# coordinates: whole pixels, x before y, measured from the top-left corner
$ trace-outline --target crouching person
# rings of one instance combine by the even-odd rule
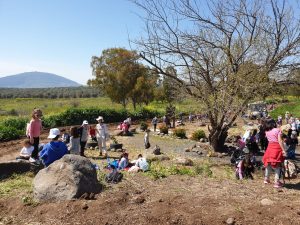
[[[142,171],[144,172],[149,170],[149,165],[146,159],[146,158],[143,157],[141,153],[140,155],[139,153],[138,158],[135,162],[135,165],[130,168],[129,171],[130,172],[135,172]]]
[[[60,134],[60,133],[59,129],[55,128],[51,129],[50,129],[49,135],[48,138],[52,140],[51,141],[45,145],[40,153],[40,158],[45,166],[48,166],[55,161],[61,158],[66,154],[68,153],[68,150],[66,144],[59,140]]]
[[[236,169],[236,178],[241,180],[247,178],[253,179],[253,177],[252,173],[254,173],[254,165],[251,157],[250,152],[248,148],[244,148],[243,151],[245,155],[244,156],[237,164]]]

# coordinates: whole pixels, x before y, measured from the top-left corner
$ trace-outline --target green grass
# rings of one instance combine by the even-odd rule
[[[292,101],[284,104],[279,105],[277,108],[270,113],[272,117],[276,119],[279,115],[283,116],[284,119],[285,112],[288,111],[295,117],[300,117],[300,100],[298,99],[293,99]]]
[[[28,174],[15,175],[11,176],[11,177],[1,181],[0,184],[0,198],[5,197],[9,197],[18,195],[20,193],[27,195],[31,193],[32,193],[32,183],[34,175],[31,173],[26,173]],[[27,198],[23,200],[28,202],[30,197],[27,197]]]
[[[47,99],[27,98],[5,99],[0,99],[0,121],[6,118],[11,117],[17,117],[17,116],[30,118],[31,113],[34,107],[40,108],[45,116],[53,115],[61,113],[71,108],[92,108],[113,109],[117,110],[123,108],[121,104],[114,103],[107,97],[99,97],[97,98],[78,98],[56,99]],[[177,112],[183,112],[187,113],[192,112],[200,112],[200,104],[193,100],[188,99],[186,100],[175,104]],[[158,102],[154,101],[147,106],[143,106],[147,109],[151,110],[155,110],[162,113],[165,112],[165,108],[167,105],[167,103]],[[132,104],[128,104],[127,108],[129,111],[133,111],[133,107]],[[15,110],[18,115],[11,115],[8,113]]]

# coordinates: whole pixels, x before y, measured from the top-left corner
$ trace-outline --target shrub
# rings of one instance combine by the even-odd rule
[[[16,139],[20,138],[21,135],[25,133],[22,133],[25,131],[21,130],[17,130],[16,128],[12,127],[0,126],[0,141],[7,141]]]
[[[164,125],[161,125],[159,128],[160,133],[167,134],[168,134],[168,127]]]
[[[179,138],[183,138],[182,139],[186,138],[186,130],[181,128],[176,128],[174,131],[173,135]]]
[[[148,128],[148,124],[145,122],[141,122],[140,127],[141,130],[144,131]]]
[[[193,132],[191,139],[197,141],[198,141],[202,138],[206,138],[205,132],[202,130],[195,130],[197,131]]]
[[[25,133],[26,125],[29,121],[29,119],[21,118],[8,118],[10,119],[5,119],[1,124],[5,127],[12,127],[18,130],[24,130]]]

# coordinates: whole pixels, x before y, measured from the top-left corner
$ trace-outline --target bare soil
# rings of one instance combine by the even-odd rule
[[[121,183],[108,186],[101,194],[97,195],[95,200],[84,200],[84,199],[51,203],[41,203],[37,205],[24,205],[21,200],[22,192],[15,196],[0,197],[0,224],[94,224],[114,225],[119,224],[173,224],[187,225],[226,224],[227,218],[233,218],[236,224],[254,225],[278,224],[291,225],[300,224],[300,179],[286,180],[286,186],[280,190],[274,189],[272,184],[268,185],[263,184],[262,171],[257,171],[254,176],[254,180],[247,180],[239,181],[229,177],[226,179],[221,176],[206,177],[202,176],[173,175],[156,181],[142,173],[134,174],[125,174],[125,178]],[[194,144],[195,142],[151,135],[150,140],[152,147],[157,143],[165,154],[175,156],[181,155],[196,160],[206,157],[190,152],[184,152],[183,149]],[[140,152],[145,153],[143,146],[143,134],[138,134],[133,137],[118,137],[119,141],[124,144],[132,159]],[[13,159],[19,152],[22,140],[0,143],[0,161]],[[229,163],[229,158],[210,158],[211,162],[218,164],[222,159],[222,163]],[[261,204],[261,199],[268,199],[272,201],[271,205],[265,206]],[[214,166],[214,173],[220,173],[224,172],[222,167]],[[46,141],[47,131],[42,134],[42,142]],[[195,124],[191,124],[183,128],[194,129]],[[106,161],[97,159],[101,163]]]

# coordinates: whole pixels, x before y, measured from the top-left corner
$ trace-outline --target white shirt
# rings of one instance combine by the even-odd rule
[[[28,147],[29,148],[23,147],[21,150],[20,155],[24,155],[31,156],[32,153],[34,149],[34,146],[32,146]]]
[[[96,135],[97,137],[106,138],[108,136],[108,132],[106,124],[97,124],[96,127],[96,131],[97,129]]]

